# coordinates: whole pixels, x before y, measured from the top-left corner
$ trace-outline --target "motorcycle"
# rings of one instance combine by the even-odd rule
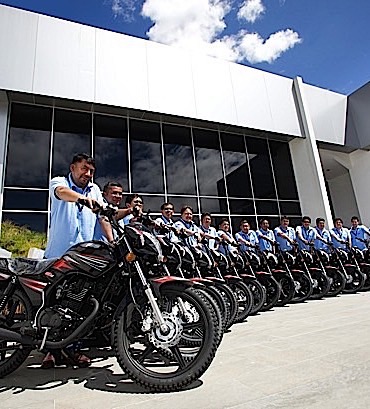
[[[166,275],[158,276],[163,256],[158,241],[139,223],[122,227],[114,220],[115,208],[99,209],[100,216],[108,219],[118,236],[113,245],[98,241],[84,242],[71,247],[61,258],[40,261],[27,259],[0,259],[0,377],[4,377],[17,369],[26,359],[33,349],[60,349],[99,331],[109,339],[118,362],[123,371],[135,382],[154,391],[172,391],[181,389],[203,375],[213,360],[220,341],[221,332],[217,316],[208,299],[194,288],[194,283],[185,279]],[[38,296],[38,304],[36,310],[31,303],[29,292]],[[87,204],[81,199],[80,204]]]

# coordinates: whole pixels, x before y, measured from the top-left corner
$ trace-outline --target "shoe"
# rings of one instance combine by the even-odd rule
[[[49,352],[48,352],[43,359],[41,366],[41,369],[50,369],[55,367],[55,357]]]
[[[77,353],[75,353],[74,357],[74,361],[80,369],[81,368],[86,368],[90,366],[91,364],[91,359],[87,356],[83,354]]]

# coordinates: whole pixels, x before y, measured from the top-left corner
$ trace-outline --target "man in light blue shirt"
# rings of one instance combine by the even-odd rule
[[[343,227],[343,220],[340,218],[335,218],[334,221],[334,228],[330,230],[331,235],[333,244],[335,248],[340,248],[346,251],[351,247],[351,235],[348,229]]]
[[[351,222],[352,226],[350,230],[351,237],[352,241],[352,246],[358,248],[363,251],[363,250],[367,249],[367,242],[370,237],[370,232],[368,228],[364,225],[360,225],[360,221],[358,217],[354,215],[351,219]]]
[[[93,158],[86,154],[82,153],[74,156],[70,165],[70,172],[67,177],[54,177],[50,182],[51,213],[47,247],[45,253],[45,258],[55,258],[60,257],[72,246],[81,242],[95,239],[94,238],[96,223],[100,222],[104,233],[108,240],[113,240],[112,230],[110,224],[104,220],[98,220],[97,216],[92,211],[98,204],[102,206],[103,200],[102,195],[98,186],[91,182],[95,169],[95,162]]]
[[[316,228],[315,226],[316,233],[316,237],[314,243],[314,247],[315,249],[324,251],[327,253],[331,253],[331,249],[328,243],[331,243],[331,237],[330,233],[325,227],[325,220],[322,218],[317,218],[316,221]]]
[[[259,247],[261,251],[264,251],[273,252],[273,245],[275,242],[275,237],[273,231],[269,229],[269,222],[266,218],[262,218],[259,222],[259,229],[256,233],[259,241]]]
[[[235,238],[238,243],[240,244],[240,251],[242,252],[251,251],[256,252],[256,246],[258,246],[258,239],[257,235],[254,231],[250,229],[250,225],[248,221],[243,219],[240,223],[240,228],[241,230],[237,233],[235,234]]]
[[[285,252],[289,251],[293,251],[296,238],[295,230],[291,227],[289,227],[289,218],[283,215],[280,220],[280,225],[274,229],[275,238],[279,245],[281,251]]]
[[[309,243],[313,243],[316,237],[316,231],[310,226],[311,220],[311,218],[307,216],[303,216],[302,220],[302,224],[301,226],[297,226],[296,231],[296,235],[300,251],[301,250],[308,250],[309,252],[310,248]]]

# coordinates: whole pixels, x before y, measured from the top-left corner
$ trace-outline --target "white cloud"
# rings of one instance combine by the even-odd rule
[[[265,11],[265,7],[262,2],[261,0],[245,0],[239,9],[238,13],[237,15],[239,19],[244,19],[249,22],[253,23],[259,18],[260,18]]]
[[[131,16],[136,8],[141,8],[141,15],[151,20],[153,24],[146,34],[150,40],[170,45],[177,46],[231,61],[243,62],[247,61],[252,64],[264,62],[271,63],[288,50],[301,42],[299,34],[290,29],[282,30],[272,34],[267,39],[263,39],[258,33],[251,33],[244,29],[229,35],[223,35],[226,25],[225,19],[235,4],[237,0],[111,0],[115,16]],[[261,0],[243,0],[241,4],[239,2],[238,18],[252,23],[257,19],[262,17],[266,10]]]
[[[241,55],[251,63],[255,63],[266,62],[271,63],[275,60],[280,57],[282,53],[288,50],[301,42],[302,40],[297,33],[290,29],[279,31],[273,34],[265,41],[258,33],[247,33],[242,36],[239,46]]]
[[[137,0],[111,0],[111,6],[114,17],[122,17],[125,21],[130,22],[134,20],[134,15],[136,8],[137,4]]]

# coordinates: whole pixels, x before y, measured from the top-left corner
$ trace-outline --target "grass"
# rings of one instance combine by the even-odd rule
[[[46,234],[38,232],[32,231],[28,228],[24,226],[19,226],[8,220],[5,220],[1,225],[1,230],[0,247],[4,248],[12,253],[12,257],[26,257],[30,248],[34,247],[42,249],[45,249],[47,238]]]

